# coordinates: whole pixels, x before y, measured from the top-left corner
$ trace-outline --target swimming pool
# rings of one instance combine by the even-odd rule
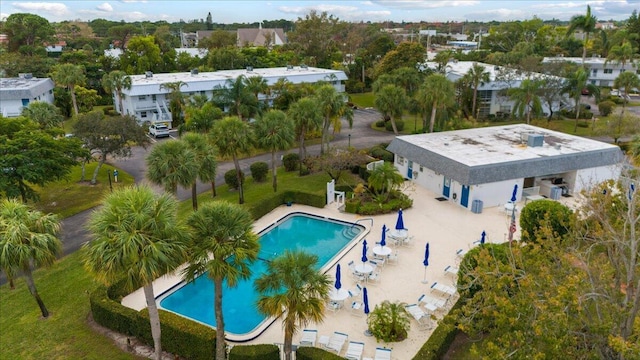
[[[223,312],[228,340],[247,341],[256,337],[270,325],[265,317],[259,313],[255,305],[258,297],[253,288],[253,282],[265,272],[267,261],[276,257],[286,250],[298,249],[318,256],[319,269],[326,269],[330,267],[352,247],[357,243],[356,239],[365,231],[363,226],[355,224],[302,213],[293,213],[284,217],[260,232],[260,245],[259,260],[251,265],[252,275],[249,279],[239,282],[235,288],[228,288],[224,283],[223,300]],[[205,273],[191,283],[181,283],[160,297],[158,303],[161,308],[210,326],[215,327],[215,315],[213,306],[214,292],[213,283]]]

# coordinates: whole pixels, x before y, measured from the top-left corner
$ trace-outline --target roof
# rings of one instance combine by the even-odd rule
[[[398,136],[388,145],[388,150],[466,185],[474,185],[511,179],[546,175],[581,169],[618,164],[622,159],[622,153],[619,147],[594,140],[566,134],[525,124],[512,125],[471,129],[436,133]],[[530,134],[539,134],[544,136],[543,147],[527,147],[526,137]]]
[[[237,30],[237,43],[239,46],[243,46],[248,43],[251,46],[264,46],[265,44],[267,35],[272,36],[270,40],[272,45],[275,44],[284,43],[285,39],[284,30],[281,28],[266,29],[262,28],[242,28]]]
[[[0,78],[0,100],[31,99],[48,91],[54,88],[54,82],[49,78],[26,78],[20,77],[18,78]]]
[[[285,78],[293,84],[306,83],[314,83],[322,80],[330,81],[333,74],[336,80],[342,81],[347,80],[347,76],[343,71],[310,67],[292,67],[290,68],[282,67],[276,68],[266,68],[254,69],[250,71],[244,69],[232,70],[226,70],[211,72],[201,72],[197,74],[193,74],[189,72],[155,74],[151,77],[146,77],[146,75],[131,75],[132,84],[131,89],[122,91],[128,96],[132,96],[167,93],[171,91],[164,89],[159,89],[161,84],[181,81],[188,84],[181,89],[184,92],[211,91],[215,86],[224,86],[227,80],[233,80],[242,75],[249,77],[260,76],[267,80],[267,85],[274,85],[280,78]]]
[[[622,64],[615,60],[608,60],[607,58],[597,57],[586,57],[585,60],[585,65],[592,66],[598,65],[603,66],[606,64],[615,65],[620,65]],[[582,57],[544,57],[542,61],[543,63],[564,62],[568,62],[578,64],[582,64]],[[630,69],[635,67],[634,61],[630,61],[625,64],[625,69]]]

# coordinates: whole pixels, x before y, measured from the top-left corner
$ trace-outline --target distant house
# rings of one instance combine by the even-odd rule
[[[53,90],[55,85],[50,78],[36,78],[29,74],[20,74],[18,78],[0,78],[0,112],[3,117],[16,117],[20,115],[23,108],[28,106],[32,102],[41,101],[53,104],[54,98]]]
[[[599,57],[590,57],[585,59],[585,66],[589,71],[589,76],[588,81],[595,86],[612,87],[616,78],[622,73],[626,71],[632,71],[639,75],[640,75],[640,68],[638,68],[637,64],[630,61],[626,63],[624,67],[618,62]],[[542,63],[568,62],[582,65],[582,57],[544,57]]]
[[[424,134],[397,136],[386,149],[394,153],[394,165],[406,179],[433,192],[438,196],[473,211],[474,201],[480,201],[480,207],[489,207],[507,203],[511,197],[514,185],[518,185],[517,199],[532,200],[543,198],[556,199],[573,195],[598,183],[619,177],[624,156],[618,146],[580,137],[523,124],[510,125]]]
[[[284,78],[293,84],[308,83],[315,83],[321,81],[329,82],[340,92],[345,92],[344,82],[348,78],[343,71],[308,67],[303,65],[298,67],[263,68],[255,69],[251,68],[236,70],[226,70],[211,72],[200,72],[194,69],[190,72],[154,74],[150,71],[142,75],[131,75],[131,88],[122,90],[122,99],[123,109],[119,108],[119,100],[115,92],[113,93],[115,110],[122,114],[134,115],[140,123],[163,123],[171,128],[172,116],[169,109],[168,89],[161,88],[162,84],[182,81],[186,85],[181,88],[182,93],[187,96],[198,95],[206,95],[210,100],[213,95],[213,91],[216,86],[226,86],[227,80],[233,80],[242,75],[247,77],[260,76],[266,80],[269,86],[274,85],[279,79]],[[259,100],[264,101],[270,101],[266,94],[259,94]]]
[[[241,47],[248,46],[264,46],[264,47],[276,45],[282,45],[286,43],[286,38],[283,28],[264,29],[261,27],[257,29],[254,28],[238,29],[237,34],[237,46]]]

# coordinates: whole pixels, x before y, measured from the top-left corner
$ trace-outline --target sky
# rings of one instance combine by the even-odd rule
[[[117,21],[153,21],[164,20],[169,22],[188,21],[195,19],[205,19],[209,11],[216,23],[250,23],[259,21],[284,19],[293,21],[308,14],[312,10],[325,11],[344,21],[357,22],[363,21],[380,22],[384,21],[409,22],[426,21],[431,22],[462,21],[496,21],[527,20],[536,16],[542,19],[552,19],[569,20],[571,16],[586,13],[586,5],[591,5],[593,15],[602,20],[623,20],[628,18],[634,9],[640,10],[640,0],[610,0],[590,1],[568,0],[543,0],[533,1],[511,0],[454,0],[442,1],[420,0],[316,1],[299,0],[295,1],[242,1],[204,0],[198,1],[166,0],[122,0],[100,1],[83,0],[63,1],[22,1],[0,0],[0,18],[4,19],[12,13],[30,13],[39,15],[52,22],[81,19],[85,21],[100,18]]]

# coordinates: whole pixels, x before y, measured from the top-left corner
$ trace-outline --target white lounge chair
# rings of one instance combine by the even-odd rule
[[[450,297],[456,294],[456,288],[447,285],[441,284],[437,283],[439,282],[434,282],[431,286],[431,291],[437,290],[438,291]]]
[[[444,269],[445,274],[454,276],[456,278],[459,270],[459,268],[449,265]]]
[[[389,256],[387,262],[390,264],[397,264],[399,260],[399,254],[397,250],[396,250],[391,254]]]
[[[348,290],[349,296],[352,298],[356,297],[361,294],[362,288],[360,285],[361,284],[356,284],[356,287],[353,289]]]
[[[418,300],[419,304],[423,305],[427,310],[433,313],[439,310],[443,310],[446,304],[447,300],[445,299],[432,297],[425,294],[422,294],[419,298]]]
[[[327,350],[336,352],[337,355],[340,355],[341,350],[345,343],[348,339],[348,335],[340,332],[334,332],[332,336],[330,337],[329,342],[324,346]]]
[[[315,346],[317,335],[317,330],[309,329],[304,329],[302,333],[302,337],[299,344],[301,346]]]
[[[409,304],[411,305],[406,305],[405,308],[410,315],[417,321],[419,326],[424,329],[429,325],[429,315],[422,310],[418,305],[419,304]]]
[[[346,355],[346,359],[355,360],[361,360],[362,358],[362,354],[364,350],[364,343],[362,342],[350,341],[348,346]]]
[[[356,270],[354,261],[350,261],[348,264],[348,267],[353,277],[356,281],[360,281],[360,282],[365,280],[365,276],[357,271]]]
[[[375,271],[368,275],[367,282],[369,284],[374,285],[380,282],[381,274],[382,273],[378,270],[379,271]]]
[[[378,348],[380,347],[376,348],[374,360],[391,360],[391,349],[385,348]]]

